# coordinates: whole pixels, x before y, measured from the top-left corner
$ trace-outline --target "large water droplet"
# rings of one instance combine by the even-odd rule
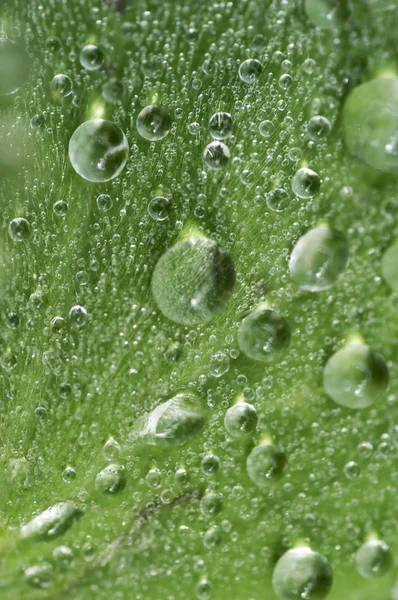
[[[381,265],[381,269],[383,277],[386,282],[394,291],[398,291],[398,243],[395,243],[387,249],[382,258]]]
[[[95,486],[96,490],[104,494],[115,494],[123,490],[126,484],[126,480],[125,469],[123,465],[112,463],[103,468],[96,476],[95,481]]]
[[[398,78],[379,78],[365,83],[354,89],[346,100],[343,112],[343,122],[346,143],[351,153],[372,167],[384,171],[396,172],[398,168],[398,144],[394,143],[398,133]]]
[[[289,269],[292,280],[304,290],[315,292],[328,289],[335,283],[344,271],[349,261],[349,252],[347,240],[343,234],[326,226],[320,226],[309,231],[299,239],[293,249],[289,262]]]
[[[0,96],[6,96],[16,93],[24,84],[28,77],[30,68],[30,58],[21,46],[7,39],[0,38]]]
[[[73,85],[71,80],[68,75],[62,74],[56,74],[52,80],[50,86],[53,96],[60,99],[65,98],[71,95],[73,91]]]
[[[303,199],[307,199],[311,198],[316,195],[319,191],[321,186],[321,182],[318,174],[314,171],[308,168],[304,167],[296,172],[292,180],[292,189],[295,194],[299,197]]]
[[[265,443],[254,447],[248,456],[246,462],[247,472],[251,480],[260,488],[268,487],[272,483],[282,477],[286,467],[287,459],[285,452],[281,449],[269,443]]]
[[[172,246],[160,259],[155,267],[152,279],[152,291],[156,302],[163,315],[175,322],[182,324],[191,324],[202,323],[210,320],[224,308],[232,292],[235,281],[235,271],[229,253],[212,240],[204,237],[192,237]]]
[[[240,400],[227,410],[224,419],[224,425],[229,434],[234,437],[242,437],[253,434],[257,426],[258,418],[256,410],[254,406],[244,401]]]
[[[185,443],[201,429],[204,423],[204,417],[203,406],[200,398],[194,392],[184,392],[178,394],[169,400],[160,404],[146,417],[144,425],[139,434],[144,437],[146,443],[150,444],[181,445]]]
[[[393,558],[392,553],[388,545],[382,540],[373,539],[364,543],[357,552],[355,557],[355,561],[358,572],[367,579],[381,577],[388,573],[392,567],[393,563]]]
[[[104,55],[102,50],[97,46],[93,44],[88,44],[81,49],[80,56],[80,62],[83,67],[89,71],[93,71],[98,70],[101,66],[104,60]]]
[[[332,571],[327,559],[322,555],[317,552],[312,551],[309,547],[299,547],[287,551],[279,560],[274,569],[272,581],[275,592],[281,600],[322,600],[327,597],[332,585]]]
[[[242,81],[249,84],[254,84],[259,78],[261,74],[263,68],[261,63],[256,59],[247,59],[240,64],[239,71],[239,76]]]
[[[171,205],[170,201],[166,198],[161,196],[157,196],[150,201],[148,205],[148,213],[154,220],[159,221],[164,221],[168,219],[171,211]]]
[[[219,140],[222,140],[230,136],[232,133],[233,120],[231,114],[226,112],[217,112],[210,118],[209,125],[209,130],[212,137]]]
[[[83,512],[80,506],[71,501],[65,501],[53,505],[36,516],[21,528],[20,533],[21,538],[26,539],[32,539],[46,541],[57,537],[63,534],[82,516]]]
[[[31,235],[31,225],[27,219],[19,217],[14,219],[9,223],[8,230],[9,235],[12,240],[16,242],[22,242],[27,240]]]
[[[203,155],[203,159],[206,165],[207,166],[212,169],[219,169],[225,166],[229,162],[230,158],[230,151],[228,147],[222,142],[217,140],[210,143],[205,149]]]
[[[326,394],[338,404],[350,408],[363,408],[372,404],[385,393],[388,383],[389,375],[387,366],[382,356],[364,344],[358,343],[352,343],[336,353],[328,360],[323,373],[323,384]]]
[[[93,119],[85,122],[76,129],[69,142],[69,156],[72,166],[79,175],[90,182],[104,182],[113,179],[119,175],[125,166],[128,158],[129,148],[126,136],[117,124],[103,119]]]
[[[163,107],[150,105],[144,108],[139,114],[136,122],[137,130],[142,137],[150,141],[157,141],[163,139],[169,133],[171,126],[171,119],[167,111]]]
[[[273,359],[286,349],[290,341],[290,328],[286,318],[273,310],[265,308],[256,310],[251,314],[244,318],[238,330],[238,336],[239,346],[245,355],[255,360],[265,362]]]
[[[51,564],[47,562],[43,562],[36,565],[31,566],[26,568],[24,572],[24,580],[30,587],[38,589],[45,589],[51,586],[53,583],[54,574],[53,573],[53,568]]]
[[[321,29],[333,29],[336,25],[336,10],[338,3],[334,0],[305,0],[305,10],[307,15],[314,25]]]
[[[327,138],[330,133],[331,129],[331,125],[329,121],[326,117],[320,115],[316,115],[311,118],[308,123],[307,130],[309,138],[314,141],[318,141]]]

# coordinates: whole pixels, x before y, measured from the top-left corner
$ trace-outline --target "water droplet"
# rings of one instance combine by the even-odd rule
[[[309,138],[314,141],[318,141],[326,138],[329,136],[331,129],[331,125],[329,121],[326,117],[319,115],[311,117],[308,123],[307,130]]]
[[[359,477],[361,471],[359,466],[356,462],[352,461],[349,461],[344,467],[344,474],[347,478],[348,479],[355,479]]]
[[[115,78],[111,78],[111,79],[103,84],[101,91],[103,98],[108,102],[112,104],[118,104],[122,100],[124,92],[124,87],[122,83]]]
[[[282,188],[278,188],[273,190],[267,194],[266,199],[267,204],[270,209],[276,212],[282,212],[289,206],[290,202],[290,198],[288,193]]]
[[[98,70],[101,66],[104,60],[104,54],[102,50],[97,46],[93,44],[88,44],[81,49],[80,56],[80,62],[82,67],[90,71]]]
[[[273,310],[265,308],[256,310],[251,314],[244,318],[239,327],[238,334],[239,345],[244,354],[252,359],[264,362],[273,359],[286,349],[290,342],[290,328],[286,318]]]
[[[223,506],[221,497],[217,494],[213,492],[208,492],[202,497],[200,504],[201,510],[204,515],[213,517],[217,515],[221,512]]]
[[[224,425],[229,434],[234,437],[241,437],[250,435],[255,431],[258,422],[258,418],[256,410],[254,406],[244,401],[240,400],[227,410],[224,419]]]
[[[73,467],[69,466],[67,466],[63,472],[62,477],[63,481],[68,484],[73,482],[76,478],[76,471]]]
[[[157,468],[153,468],[151,469],[150,469],[145,478],[147,485],[152,488],[160,488],[162,484],[162,472]]]
[[[263,68],[261,63],[256,59],[247,59],[240,64],[239,71],[239,76],[242,81],[249,84],[254,84],[259,78],[261,74]]]
[[[204,237],[192,237],[172,246],[160,259],[155,267],[152,279],[152,292],[155,300],[163,315],[177,323],[186,325],[206,322],[210,320],[224,308],[232,292],[235,282],[235,271],[229,253],[212,240]]]
[[[26,539],[33,539],[45,541],[58,537],[63,534],[82,516],[83,512],[80,506],[71,501],[65,501],[53,505],[36,516],[21,528],[20,533],[21,538]]]
[[[148,207],[148,212],[151,217],[155,220],[160,222],[168,219],[171,211],[171,204],[167,198],[159,196],[157,196],[150,201]]]
[[[398,78],[390,77],[384,77],[371,80],[355,88],[347,98],[343,111],[343,123],[346,143],[350,152],[368,165],[381,171],[396,172],[398,168],[398,152],[394,150],[395,146],[394,141],[398,131]]]
[[[226,112],[217,112],[210,118],[209,125],[209,130],[212,137],[218,140],[222,140],[228,138],[232,134],[233,120],[231,114]]]
[[[121,453],[121,447],[119,443],[113,438],[109,438],[106,442],[103,447],[103,455],[106,460],[111,462],[117,460]]]
[[[141,434],[149,444],[181,445],[185,443],[201,429],[204,423],[204,416],[202,403],[200,398],[195,394],[191,392],[184,392],[178,394],[169,400],[157,406],[147,417]]]
[[[364,344],[358,343],[351,343],[333,355],[326,364],[323,375],[323,384],[326,394],[338,404],[350,408],[358,409],[369,406],[385,393],[388,383],[389,375],[387,366],[382,356]]]
[[[73,91],[73,85],[71,80],[68,75],[62,74],[57,74],[52,80],[50,86],[52,92],[55,97],[60,98],[65,98],[71,95]]]
[[[21,242],[25,241],[30,238],[31,234],[31,226],[28,220],[22,217],[18,217],[13,219],[9,224],[8,228],[8,232],[11,239],[16,242]]]
[[[199,600],[207,600],[211,597],[212,591],[212,584],[206,579],[201,579],[197,584],[195,588],[195,594],[198,599]]]
[[[111,196],[108,194],[101,194],[96,198],[96,203],[98,208],[101,212],[105,212],[109,211],[112,207],[113,206],[113,202]]]
[[[46,562],[41,563],[36,565],[33,565],[25,569],[24,574],[24,580],[30,587],[38,589],[45,589],[49,587],[53,584],[53,568],[51,564]]]
[[[279,87],[282,89],[288,89],[292,86],[293,82],[293,79],[291,75],[287,73],[283,73],[279,79]]]
[[[219,169],[224,167],[229,162],[231,154],[229,148],[223,142],[216,140],[207,145],[204,151],[203,155],[203,159],[206,165],[207,166],[212,169]]]
[[[332,29],[337,26],[336,9],[338,5],[334,0],[305,0],[305,10],[307,15],[315,26],[321,29]]]
[[[147,140],[152,141],[157,141],[166,137],[170,130],[172,122],[168,112],[163,107],[150,105],[144,108],[138,115],[136,123],[137,129],[140,135]]]
[[[274,569],[272,581],[275,592],[281,600],[322,600],[327,597],[331,588],[333,578],[331,569],[327,559],[317,552],[312,551],[309,547],[299,547],[287,551],[279,560]]]
[[[45,118],[43,114],[38,114],[34,116],[33,116],[30,122],[30,125],[32,129],[41,129],[44,127],[45,123]]]
[[[230,366],[230,361],[229,357],[225,354],[223,352],[219,351],[211,357],[210,361],[209,370],[211,375],[218,378],[225,374],[229,370]]]
[[[6,315],[6,322],[7,326],[11,329],[18,327],[20,321],[19,318],[18,314],[13,312],[11,312]]]
[[[53,557],[55,562],[59,568],[63,569],[67,568],[72,564],[74,556],[72,550],[67,546],[58,546],[54,548],[53,553]]]
[[[328,289],[337,281],[347,267],[349,259],[349,252],[347,240],[343,234],[326,226],[320,226],[309,231],[298,240],[293,249],[289,262],[290,277],[298,286],[307,291],[316,292]]]
[[[292,189],[295,194],[299,197],[304,199],[308,199],[314,197],[319,191],[321,186],[321,182],[318,174],[312,170],[304,167],[298,170],[295,174],[292,180]]]
[[[394,244],[390,246],[384,254],[382,258],[381,265],[381,269],[383,277],[386,282],[394,291],[398,291],[398,243],[394,243]]]
[[[269,137],[272,133],[274,129],[274,125],[272,121],[268,120],[263,120],[259,125],[259,130],[260,134],[264,137]]]
[[[220,460],[216,455],[212,454],[207,454],[209,455],[204,456],[201,462],[201,466],[202,470],[205,475],[211,475],[215,473],[219,470],[220,464]]]
[[[95,487],[98,492],[105,494],[115,494],[123,490],[126,484],[126,479],[124,466],[112,463],[105,467],[96,475],[95,482]]]
[[[248,456],[246,462],[247,472],[251,480],[260,488],[268,487],[272,483],[280,478],[284,473],[286,467],[287,459],[285,452],[280,448],[268,443],[264,443],[254,447]]]
[[[82,327],[86,323],[88,315],[86,308],[80,305],[75,305],[70,309],[69,314],[69,319],[72,326],[77,327]]]
[[[355,558],[356,566],[359,573],[367,579],[381,577],[388,573],[392,567],[393,563],[393,557],[389,546],[382,540],[373,539],[364,543],[357,552]]]
[[[372,455],[373,451],[373,445],[369,442],[363,442],[358,445],[358,450],[360,457],[366,459],[370,457]]]
[[[68,203],[64,201],[60,200],[60,201],[55,202],[53,206],[53,211],[57,216],[62,217],[66,216],[68,209]]]
[[[14,94],[23,86],[27,79],[29,74],[31,61],[29,57],[23,48],[19,45],[7,39],[1,38],[0,41],[0,96],[6,96]]]
[[[83,178],[92,182],[103,182],[111,180],[118,176],[126,165],[129,153],[129,148],[126,136],[117,124],[103,119],[93,119],[85,122],[76,129],[69,142],[69,157],[74,170]]]
[[[203,543],[206,548],[213,548],[220,544],[221,538],[221,533],[218,527],[216,526],[211,526],[205,533],[203,537]]]

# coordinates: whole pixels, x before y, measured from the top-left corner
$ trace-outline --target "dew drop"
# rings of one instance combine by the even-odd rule
[[[369,406],[385,393],[388,383],[389,375],[387,366],[382,356],[364,344],[358,343],[351,343],[333,355],[326,364],[323,375],[323,384],[326,394],[338,404],[349,408],[358,409]]]
[[[230,366],[230,361],[229,357],[225,354],[223,352],[219,351],[212,356],[210,360],[209,370],[211,375],[218,378],[225,374],[229,370]]]
[[[177,323],[185,325],[203,323],[210,320],[224,308],[232,292],[235,282],[235,271],[229,253],[212,240],[204,237],[192,237],[176,244],[166,251],[157,263],[152,276],[152,292],[157,305],[164,316]]]
[[[69,466],[67,466],[63,472],[62,477],[63,481],[68,484],[73,482],[76,478],[76,471],[73,467]]]
[[[98,492],[111,495],[115,494],[123,490],[126,484],[126,479],[124,466],[118,464],[112,463],[103,468],[96,476],[95,481],[95,487]]]
[[[70,77],[64,74],[58,74],[54,76],[51,82],[50,87],[54,97],[59,98],[65,98],[71,95],[73,91],[73,85]]]
[[[108,194],[101,194],[96,198],[96,203],[98,208],[101,212],[105,212],[109,211],[112,207],[113,206],[113,202],[111,196]]]
[[[326,138],[329,136],[331,129],[331,125],[329,121],[326,117],[319,115],[311,117],[308,123],[307,130],[309,138],[314,141],[318,141]]]
[[[136,121],[137,130],[142,137],[150,141],[158,141],[166,137],[170,130],[172,122],[168,112],[163,107],[150,105],[144,108],[139,114]]]
[[[83,178],[91,182],[103,182],[111,180],[118,176],[126,165],[129,153],[129,148],[126,136],[117,124],[103,119],[92,119],[81,124],[74,132],[69,143],[69,157],[74,170]]]
[[[31,226],[28,220],[22,217],[18,217],[13,219],[9,224],[8,228],[8,232],[11,239],[16,242],[21,242],[25,241],[29,239],[31,235]]]
[[[382,540],[373,539],[364,543],[357,552],[355,557],[355,561],[358,572],[364,577],[370,579],[384,576],[389,572],[393,564],[393,557],[389,546]]]
[[[224,424],[226,429],[230,435],[237,438],[251,435],[255,430],[257,426],[258,420],[257,412],[254,406],[242,400],[240,400],[227,410],[224,419]]]
[[[88,315],[86,308],[80,305],[75,305],[70,309],[69,314],[69,319],[72,326],[77,327],[82,327],[86,323]]]
[[[168,219],[171,211],[171,205],[170,201],[166,198],[161,196],[157,196],[150,201],[148,205],[148,212],[151,217],[155,220],[160,222],[164,221]]]
[[[104,55],[102,50],[97,46],[93,44],[88,44],[81,49],[80,56],[80,63],[85,70],[93,71],[98,70],[101,66],[104,60]]]
[[[20,533],[20,537],[24,539],[32,539],[46,541],[51,540],[63,534],[82,516],[83,512],[80,506],[71,501],[60,502],[43,511],[26,524],[21,527]]]
[[[53,584],[53,568],[51,564],[46,562],[41,563],[36,565],[33,565],[25,569],[24,574],[24,579],[27,584],[31,587],[37,589],[45,589],[49,587]]]
[[[266,362],[275,358],[289,346],[291,334],[289,324],[285,318],[274,310],[260,308],[244,318],[239,327],[238,334],[238,339],[239,345],[243,353],[250,358],[259,361]]]
[[[2,32],[0,32],[0,97],[14,94],[23,86],[27,79],[29,74],[31,63],[30,59],[25,50],[19,45],[10,40],[1,37]]]
[[[260,488],[268,487],[272,483],[282,477],[286,468],[287,458],[285,452],[280,448],[268,443],[264,443],[254,447],[247,458],[246,465],[248,474],[253,483]]]
[[[231,114],[226,112],[217,112],[210,118],[209,125],[209,130],[212,137],[218,140],[222,140],[228,138],[232,134],[233,120]]]
[[[398,78],[386,77],[371,80],[355,88],[348,97],[345,103],[343,111],[343,124],[346,143],[350,152],[368,165],[379,170],[389,172],[396,172],[398,168],[398,151],[395,150],[398,128]]]
[[[314,171],[305,167],[298,170],[293,177],[292,182],[292,189],[295,194],[299,197],[303,199],[308,199],[314,197],[319,191],[321,186],[321,182],[318,174]]]
[[[239,71],[239,76],[242,81],[249,84],[254,84],[259,78],[263,69],[262,64],[256,59],[247,59],[240,64]]]
[[[289,206],[290,202],[290,197],[288,193],[282,188],[278,188],[273,190],[267,194],[266,199],[267,204],[270,209],[276,212],[282,212]]]
[[[207,492],[201,500],[200,505],[203,515],[213,517],[217,515],[221,512],[223,505],[222,500],[220,496],[214,492]]]
[[[272,581],[274,590],[278,597],[282,600],[322,600],[327,597],[332,585],[332,572],[328,560],[323,556],[317,552],[312,551],[309,547],[299,547],[287,551],[279,560],[274,569]]]
[[[382,275],[387,284],[395,291],[398,291],[398,243],[395,243],[387,249],[382,258],[381,265],[381,269]]]
[[[140,434],[144,439],[146,443],[161,445],[181,445],[185,443],[201,429],[204,423],[204,417],[203,406],[200,398],[194,392],[184,392],[178,394],[169,400],[158,405],[146,418]]]
[[[298,286],[307,291],[316,292],[328,289],[337,281],[344,271],[349,261],[349,252],[347,240],[343,234],[326,226],[320,226],[309,231],[298,240],[294,247],[289,260],[289,270],[291,278]]]
[[[203,155],[203,159],[206,166],[214,170],[222,168],[226,166],[230,159],[231,154],[229,148],[221,141],[216,140],[207,145],[204,151]]]

